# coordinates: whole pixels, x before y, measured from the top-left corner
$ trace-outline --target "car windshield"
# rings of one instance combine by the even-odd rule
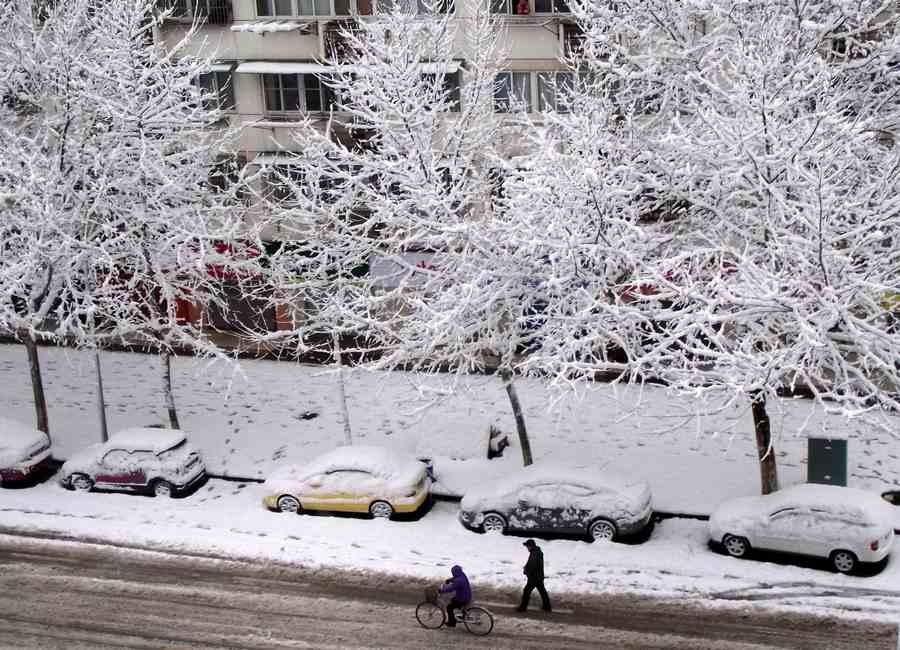
[[[180,455],[184,451],[187,446],[187,440],[182,440],[181,442],[174,446],[159,453],[159,458],[164,460]]]

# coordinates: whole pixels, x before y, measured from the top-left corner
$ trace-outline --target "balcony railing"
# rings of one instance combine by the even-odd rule
[[[197,19],[202,22],[215,25],[223,25],[231,23],[233,14],[231,0],[159,0],[158,4],[162,10],[171,10],[173,19],[188,20]]]

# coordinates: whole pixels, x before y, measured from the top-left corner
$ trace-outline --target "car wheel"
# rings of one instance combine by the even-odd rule
[[[70,483],[71,489],[78,491],[87,492],[91,490],[94,484],[89,476],[82,474],[74,474],[70,479]]]
[[[596,542],[610,542],[614,540],[617,533],[615,525],[609,521],[600,519],[594,522],[591,525],[588,532],[591,539]]]
[[[171,498],[174,494],[174,488],[169,482],[162,480],[158,480],[153,483],[152,490],[154,496],[158,497]]]
[[[389,518],[393,515],[394,511],[393,507],[388,502],[379,500],[372,503],[369,508],[369,511],[372,516],[376,518]]]
[[[289,495],[283,495],[278,498],[276,502],[277,511],[288,513],[299,514],[301,510],[301,505],[299,501],[296,497]]]
[[[505,520],[501,515],[494,513],[490,513],[484,516],[481,527],[484,533],[491,534],[502,534],[505,532],[507,525]]]
[[[722,544],[725,550],[731,557],[740,558],[746,557],[750,550],[750,544],[746,538],[732,535],[729,534],[724,536]]]
[[[851,573],[856,567],[858,560],[855,554],[850,551],[844,550],[837,550],[831,553],[830,560],[832,565],[837,572],[846,574]]]

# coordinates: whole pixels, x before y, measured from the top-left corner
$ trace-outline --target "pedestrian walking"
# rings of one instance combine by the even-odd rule
[[[540,548],[533,539],[528,539],[524,544],[529,551],[529,556],[524,567],[523,572],[526,577],[526,584],[523,590],[521,602],[516,611],[524,613],[527,609],[530,597],[534,589],[537,589],[542,599],[542,609],[547,612],[552,611],[550,600],[544,585],[544,567],[543,554]]]

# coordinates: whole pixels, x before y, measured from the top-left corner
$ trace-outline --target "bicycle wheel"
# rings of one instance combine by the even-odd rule
[[[494,624],[494,620],[492,614],[485,608],[478,606],[474,606],[467,609],[464,616],[463,621],[466,628],[470,633],[480,636],[484,636],[488,634],[492,631]]]
[[[445,614],[443,608],[431,602],[426,601],[419,604],[416,609],[416,617],[420,625],[428,629],[438,629],[445,623]]]

